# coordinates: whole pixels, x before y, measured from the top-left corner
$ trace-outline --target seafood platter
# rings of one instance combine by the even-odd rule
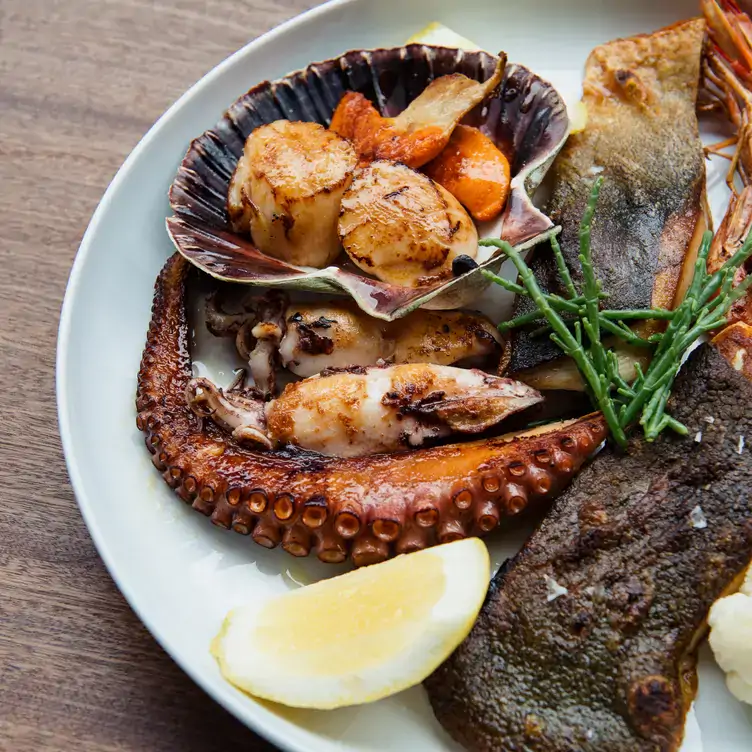
[[[180,143],[185,152],[169,187],[169,216],[160,232],[173,246],[156,279],[127,435],[135,435],[162,515],[178,514],[191,531],[184,545],[210,537],[217,554],[183,578],[232,579],[231,596],[207,601],[213,627],[201,650],[214,695],[241,717],[252,706],[275,718],[277,732],[257,715],[252,725],[289,749],[364,749],[567,750],[627,752],[752,749],[752,216],[752,9],[730,0],[701,0],[684,18],[592,45],[578,74],[582,97],[564,96],[549,79],[498,48],[485,50],[436,22],[400,46],[355,49],[258,82],[218,110],[216,123]],[[381,719],[414,713],[373,746],[348,737],[357,715],[388,707]],[[711,687],[734,721],[708,735],[700,702]],[[243,561],[263,572],[287,567],[288,577],[264,591],[245,591]],[[196,639],[170,650],[185,666]],[[426,724],[422,735],[398,738],[408,723]],[[319,741],[279,729],[305,726]],[[218,566],[226,550],[237,567]]]

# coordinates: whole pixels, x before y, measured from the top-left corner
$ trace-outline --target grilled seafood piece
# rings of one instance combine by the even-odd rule
[[[727,182],[734,196],[711,249],[708,264],[711,271],[717,270],[734,250],[738,249],[752,227],[752,100],[752,19],[730,0],[703,0],[701,4],[707,21],[710,40],[706,50],[703,68],[703,84],[704,106],[719,108],[727,116],[735,131],[735,136],[713,147],[708,147],[708,152],[725,157],[724,148],[735,144],[727,175]],[[752,324],[752,293],[748,293],[735,303],[729,315],[730,320]],[[752,270],[749,261],[745,268],[740,268],[734,281],[738,285]],[[740,192],[736,183],[737,174],[744,188]]]
[[[224,392],[205,378],[193,379],[186,389],[187,404],[199,417],[209,417],[240,442],[258,443],[268,448],[292,445],[330,456],[357,457],[421,446],[426,442],[458,433],[475,434],[489,429],[510,415],[542,401],[540,394],[523,384],[478,371],[423,364],[402,365],[349,369],[324,373],[287,386],[281,396],[267,403],[244,394]]]
[[[287,305],[284,336],[280,344],[279,353],[282,365],[297,376],[309,377],[328,369],[372,365],[389,357],[391,353],[391,343],[385,336],[383,323],[366,315],[353,304],[344,300],[340,303]],[[252,370],[251,374],[256,382],[256,375]]]
[[[460,73],[454,73],[436,78],[396,117],[383,117],[372,103],[361,93],[353,91],[344,94],[333,114],[330,129],[353,142],[363,165],[375,160],[387,160],[399,162],[414,168],[420,167],[439,155],[447,144],[453,131],[463,116],[490,96],[500,86],[506,64],[506,54],[500,53],[495,71],[485,82],[478,82]]]
[[[279,349],[282,365],[296,375],[303,377],[312,376],[326,369],[374,365],[380,360],[396,363],[425,363],[448,366],[458,363],[476,362],[501,353],[501,339],[497,329],[488,318],[478,313],[459,311],[434,311],[416,310],[403,319],[388,323],[372,319],[351,304],[343,302],[338,304],[290,305],[287,310],[286,327]]]
[[[154,465],[178,496],[217,525],[233,530],[270,549],[279,545],[293,556],[315,555],[324,562],[337,563],[350,559],[357,566],[372,564],[392,556],[473,535],[484,535],[525,509],[543,506],[566,486],[606,436],[605,422],[598,414],[552,424],[523,432],[465,443],[349,459],[329,457],[291,449],[272,452],[242,445],[213,421],[197,417],[186,404],[185,391],[192,377],[185,295],[189,263],[177,253],[165,265],[156,282],[152,314],[138,378],[136,426],[143,434]]]
[[[488,318],[479,313],[463,311],[431,311],[419,309],[411,313],[407,318],[389,324],[386,331],[394,343],[394,350],[390,358],[397,363],[431,363],[441,365],[449,365],[473,361],[501,353],[502,340],[497,329]]]
[[[249,363],[255,387],[265,394],[274,394],[274,373],[279,364],[300,377],[312,376],[326,369],[374,365],[381,360],[399,363],[429,363],[437,365],[450,365],[461,362],[476,363],[501,352],[502,343],[498,330],[487,317],[477,313],[461,311],[432,311],[418,310],[395,322],[383,322],[370,317],[349,301],[318,303],[291,303],[283,293],[275,291],[253,301],[245,299],[241,313],[225,313],[215,291],[207,297],[205,308],[207,327],[216,336],[234,337],[239,355]]]
[[[444,188],[423,174],[404,165],[383,161],[377,161],[357,171],[343,197],[338,224],[338,232],[346,253],[359,268],[385,282],[406,287],[419,287],[441,283],[453,278],[452,262],[459,256],[474,258],[478,252],[478,236],[475,224],[456,198]]]
[[[266,254],[296,265],[320,268],[330,264],[341,252],[336,226],[341,198],[351,179],[357,160],[354,150],[347,141],[316,123],[279,120],[255,129],[246,140],[244,150],[230,182],[228,196],[228,210],[235,232],[250,232],[256,246]]]
[[[672,307],[685,291],[708,217],[705,170],[696,109],[705,26],[702,18],[674,25],[651,34],[610,42],[595,49],[587,59],[583,99],[589,115],[586,130],[571,136],[552,168],[552,194],[546,212],[561,226],[560,245],[576,285],[582,281],[577,258],[579,251],[579,225],[596,176],[605,177],[592,234],[593,262],[596,276],[602,281],[609,309]],[[513,332],[509,372],[538,388],[581,389],[583,384],[576,369],[560,363],[561,351],[546,337],[534,336],[530,329]],[[551,292],[565,294],[550,246],[538,246],[529,265],[540,283]],[[529,300],[519,297],[515,304],[515,316],[531,310]],[[624,361],[623,376],[630,381],[634,376],[631,353]],[[657,325],[653,322],[640,328],[640,336],[649,336]]]
[[[283,292],[271,291],[261,300],[258,310],[258,320],[254,322],[250,332],[254,345],[251,349],[249,345],[246,356],[244,349],[247,342],[247,326],[240,330],[236,338],[236,345],[241,355],[245,355],[251,372],[258,381],[259,387],[266,394],[276,394],[276,375],[279,363],[279,350],[285,331],[285,316],[287,299]]]
[[[752,381],[752,326],[742,322],[735,322],[725,328],[713,338],[712,343],[735,370],[743,374],[748,380]]]
[[[734,3],[727,0],[701,0],[701,7],[706,20],[710,39],[703,62],[703,93],[706,103],[718,107],[724,112],[736,130],[736,136],[723,145],[737,144],[727,175],[727,183],[733,194],[738,193],[734,178],[737,172],[746,186],[752,179],[752,76],[752,23],[748,15]]]
[[[654,444],[635,438],[626,455],[607,447],[560,498],[521,551],[494,579],[487,602],[470,636],[426,684],[435,713],[450,734],[472,752],[538,751],[676,752],[681,744],[686,714],[696,693],[696,648],[704,632],[706,615],[714,600],[735,586],[752,558],[752,455],[739,438],[752,435],[752,385],[715,350],[705,345],[693,353],[677,379],[669,410],[692,430],[688,438],[666,432]]]

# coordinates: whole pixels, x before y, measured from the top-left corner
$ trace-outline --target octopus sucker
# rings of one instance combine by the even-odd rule
[[[489,500],[478,505],[476,512],[476,516],[475,523],[478,530],[482,533],[489,533],[499,524],[500,518],[500,510],[497,502]]]
[[[296,525],[287,528],[284,534],[282,542],[282,547],[290,554],[297,557],[307,557],[311,549],[311,534],[303,525]]]
[[[556,496],[607,437],[605,424],[599,413],[519,433],[422,449],[347,458],[327,456],[286,446],[274,451],[248,447],[212,420],[196,416],[184,397],[192,378],[185,299],[190,264],[177,254],[167,261],[157,280],[150,324],[138,379],[136,421],[157,468],[179,497],[220,526],[233,530],[268,548],[280,547],[297,556],[313,553],[324,562],[338,563],[349,559],[360,566],[443,541],[484,533],[503,524],[503,519],[533,505],[544,505]],[[540,467],[544,455],[552,461]]]
[[[338,538],[330,531],[325,533],[321,533],[317,532],[316,537],[317,543],[316,554],[319,559],[326,563],[342,563],[348,558],[348,546],[346,542]]]
[[[253,530],[251,536],[255,542],[264,547],[271,549],[276,547],[280,542],[281,536],[279,527],[269,520],[265,519],[259,521]]]
[[[421,550],[435,544],[435,538],[429,529],[423,528],[414,523],[409,525],[395,545],[395,553],[402,554],[410,553]]]
[[[387,559],[391,553],[389,544],[373,535],[367,534],[359,538],[353,543],[351,555],[353,563],[357,566],[367,566],[378,563]]]
[[[322,526],[326,520],[328,512],[326,506],[326,502],[322,496],[321,500],[307,501],[301,513],[301,523],[310,529],[314,530]]]
[[[520,513],[527,505],[527,495],[523,487],[511,481],[503,487],[502,493],[502,497],[506,514],[512,516]]]
[[[438,512],[434,507],[421,509],[415,512],[414,518],[417,525],[424,528],[433,528],[438,522],[439,516]]]
[[[447,543],[465,538],[467,534],[465,526],[460,520],[450,517],[446,517],[440,524],[438,528],[438,538],[440,543]]]

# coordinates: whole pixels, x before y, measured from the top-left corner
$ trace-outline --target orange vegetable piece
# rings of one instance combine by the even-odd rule
[[[412,168],[421,167],[439,155],[446,146],[457,123],[472,109],[488,97],[498,86],[502,79],[507,57],[501,54],[493,75],[487,81],[479,82],[459,73],[448,74],[433,80],[420,95],[413,100],[404,111],[394,118],[384,118],[366,97],[356,92],[346,92],[334,112],[330,129],[351,141],[363,164],[379,159],[401,162]]]
[[[454,129],[448,144],[438,157],[425,166],[424,172],[458,199],[476,220],[483,221],[494,219],[500,214],[508,198],[511,176],[509,162],[506,157],[490,139],[478,129],[470,126],[459,125]]]
[[[393,123],[393,119],[383,117],[369,100],[362,94],[350,91],[344,95],[333,116],[330,129],[351,141],[359,155],[361,164],[367,164],[377,159],[383,159],[401,162],[413,168],[420,167],[440,153],[447,143],[447,138],[442,128],[435,126],[426,126],[410,133],[402,132]]]

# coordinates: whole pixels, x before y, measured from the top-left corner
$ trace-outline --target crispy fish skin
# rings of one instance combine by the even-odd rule
[[[594,181],[599,174],[605,178],[592,231],[593,260],[597,276],[601,279],[610,309],[672,307],[685,260],[694,261],[687,248],[695,248],[706,225],[705,168],[696,110],[705,24],[701,18],[678,24],[651,34],[611,42],[595,49],[587,60],[583,99],[589,114],[585,131],[572,135],[552,167],[552,193],[545,212],[563,229],[559,241],[576,283],[581,281],[578,230]],[[561,357],[560,351],[545,337],[530,338],[528,331],[517,331],[513,337],[510,370],[515,373]],[[552,291],[563,293],[549,246],[538,247],[530,266],[538,278]],[[517,298],[515,316],[531,310],[528,299]]]
[[[740,445],[740,436],[752,436],[752,384],[713,348],[704,346],[693,353],[677,381],[669,410],[690,428],[690,437],[663,434],[653,445],[635,439],[627,456],[606,448],[574,481],[521,551],[496,577],[474,630],[453,656],[425,682],[435,712],[450,734],[472,752],[649,752],[669,752],[680,748],[686,714],[696,691],[695,652],[711,604],[735,585],[752,558],[752,452]]]

